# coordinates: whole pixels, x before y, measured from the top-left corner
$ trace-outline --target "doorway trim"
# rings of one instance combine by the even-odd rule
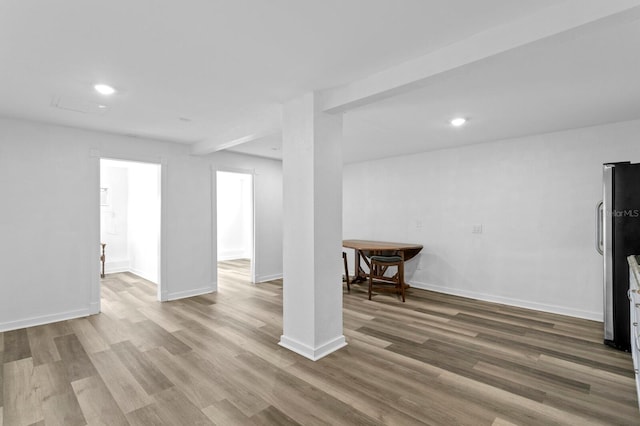
[[[126,154],[109,151],[91,150],[90,154],[95,172],[92,184],[94,194],[91,198],[94,213],[90,222],[92,232],[90,232],[91,237],[88,246],[88,253],[99,252],[100,244],[100,202],[99,197],[100,183],[101,159],[155,164],[160,166],[160,229],[159,244],[160,248],[159,259],[159,270],[157,299],[162,302],[167,301],[169,292],[170,284],[167,278],[167,204],[167,172],[168,168],[166,158],[160,157]],[[90,308],[92,314],[101,312],[100,295],[101,289],[99,273],[100,262],[98,254],[92,262],[90,270],[94,272],[91,276],[91,295]]]
[[[256,284],[256,220],[255,185],[256,176],[255,169],[246,169],[223,166],[211,165],[212,177],[212,228],[215,232],[215,238],[212,238],[212,252],[216,254],[215,258],[214,279],[217,289],[218,277],[217,269],[218,257],[218,253],[217,249],[218,241],[217,216],[218,215],[217,196],[217,172],[226,172],[251,175],[251,193],[252,227],[252,240],[250,270],[250,280],[252,284]]]

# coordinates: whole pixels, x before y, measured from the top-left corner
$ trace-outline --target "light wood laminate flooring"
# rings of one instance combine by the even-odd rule
[[[156,302],[156,286],[131,274],[112,274],[102,281],[102,314],[84,318],[0,333],[0,425],[208,425],[312,425],[316,424],[399,425],[539,425],[640,424],[630,355],[603,346],[600,323],[413,289],[409,290],[406,304],[389,294],[379,294],[368,302],[365,289],[355,284],[344,298],[344,327],[348,346],[314,363],[277,345],[282,331],[282,282],[278,280],[257,285],[249,284],[247,261],[220,262],[219,292],[166,303]]]

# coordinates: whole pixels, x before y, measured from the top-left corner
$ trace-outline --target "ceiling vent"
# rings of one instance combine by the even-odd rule
[[[102,114],[108,110],[108,105],[97,103],[79,99],[61,96],[52,97],[51,105],[52,107],[64,110],[87,114]]]

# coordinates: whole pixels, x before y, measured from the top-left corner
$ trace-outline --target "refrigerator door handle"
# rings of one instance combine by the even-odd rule
[[[603,203],[601,200],[596,206],[596,240],[596,250],[603,256],[603,250],[604,246],[603,239]]]

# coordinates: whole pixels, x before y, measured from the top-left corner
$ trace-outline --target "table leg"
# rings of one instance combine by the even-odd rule
[[[361,260],[368,265],[370,265],[363,251],[355,249],[355,275],[354,279],[358,282],[362,282],[367,280],[368,274],[362,269],[362,265]]]

